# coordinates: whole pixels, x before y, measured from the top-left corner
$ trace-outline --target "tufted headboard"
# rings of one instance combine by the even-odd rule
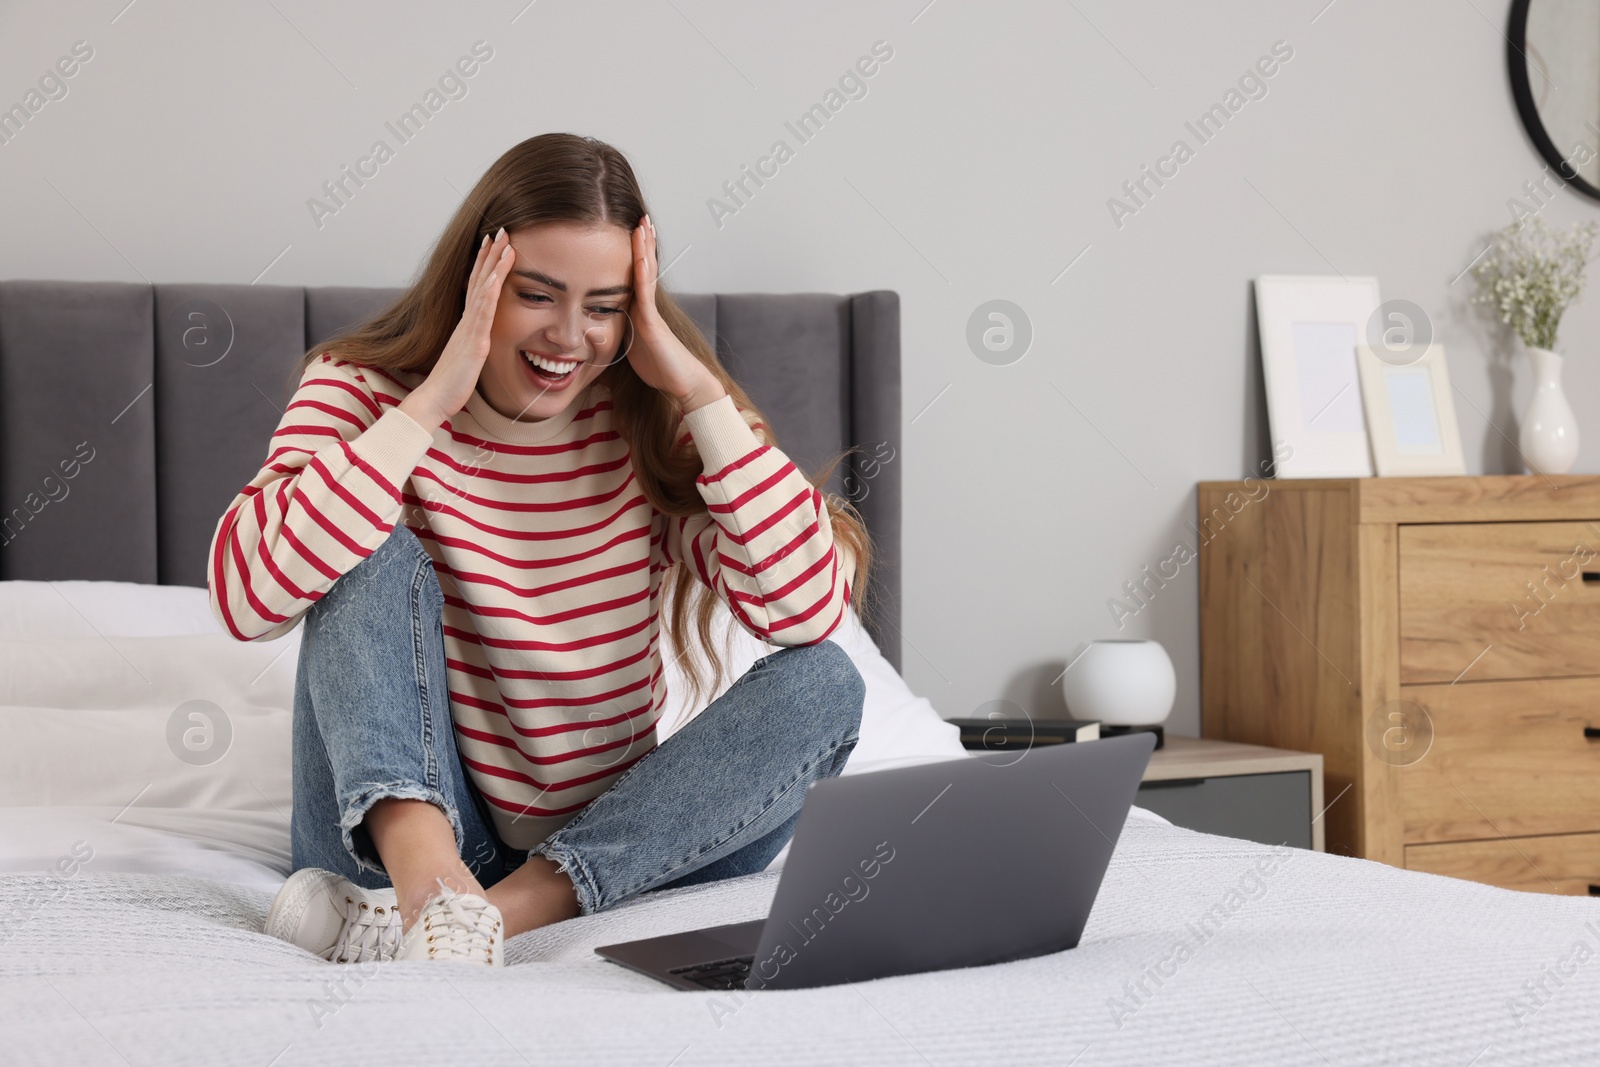
[[[18,280],[0,282],[0,579],[86,579],[206,586],[205,554],[223,509],[259,469],[296,380],[296,360],[306,349],[377,312],[400,292],[396,289],[77,282]],[[851,499],[866,521],[876,552],[872,635],[896,669],[900,668],[901,422],[899,300],[892,290],[854,294],[683,294],[676,297],[714,344],[723,363],[767,416],[784,451],[808,473],[848,446],[863,448],[839,467],[826,487]]]

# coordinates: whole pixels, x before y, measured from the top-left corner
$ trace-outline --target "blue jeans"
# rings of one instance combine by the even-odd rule
[[[810,783],[839,773],[857,740],[865,686],[848,655],[833,641],[785,648],[759,660],[709,707],[628,769],[603,793],[529,853],[503,844],[457,752],[447,685],[442,626],[443,595],[431,558],[412,531],[399,524],[385,543],[339,579],[304,615],[294,708],[292,866],[331,869],[370,889],[391,885],[362,820],[375,801],[386,798],[417,798],[437,805],[450,820],[462,860],[486,888],[521,866],[529,855],[546,855],[571,877],[583,915],[593,913],[646,891],[712,881],[764,870],[789,839]]]

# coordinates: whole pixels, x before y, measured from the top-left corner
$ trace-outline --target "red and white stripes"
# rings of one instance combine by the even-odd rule
[[[519,424],[498,414],[479,396],[431,436],[396,407],[423,376],[382,371],[323,356],[308,368],[271,441],[264,466],[224,512],[211,545],[209,576],[213,612],[238,640],[270,639],[289,631],[310,606],[404,522],[431,555],[445,597],[443,635],[458,748],[507,845],[529,849],[570,818],[655,745],[655,725],[666,694],[658,639],[662,572],[679,559],[724,600],[742,627],[776,646],[805,645],[825,639],[838,626],[849,599],[849,557],[835,544],[822,498],[786,456],[757,437],[758,424],[726,397],[683,416],[705,471],[696,481],[708,510],[687,517],[656,513],[638,485],[626,444],[612,427],[609,393],[597,382],[552,421]]]

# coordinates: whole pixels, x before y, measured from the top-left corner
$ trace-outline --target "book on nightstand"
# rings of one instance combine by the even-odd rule
[[[1041,745],[1091,741],[1100,738],[1100,723],[1095,720],[1057,719],[987,719],[959,718],[946,720],[958,726],[962,743],[967,749],[996,750],[1025,748]]]

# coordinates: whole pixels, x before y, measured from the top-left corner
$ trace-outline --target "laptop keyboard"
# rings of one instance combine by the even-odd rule
[[[710,990],[745,989],[754,955],[749,955],[674,969],[668,973]]]

